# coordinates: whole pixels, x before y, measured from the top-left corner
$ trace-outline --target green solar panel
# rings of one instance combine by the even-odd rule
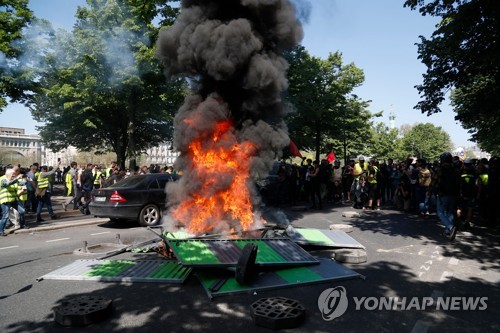
[[[71,264],[54,271],[43,276],[41,278],[45,279],[64,280],[85,280],[110,281],[149,282],[183,283],[191,273],[192,269],[181,265],[177,262],[164,260],[139,260],[135,261],[123,260],[108,260],[85,259],[78,260]]]
[[[88,276],[117,276],[117,275],[135,264],[134,262],[130,261],[114,261],[106,260],[101,263],[83,275]]]
[[[318,246],[332,248],[359,248],[364,249],[365,247],[343,231],[337,230],[333,230],[301,228],[295,228],[293,234],[289,236],[292,240],[298,244],[306,246]]]
[[[262,239],[208,240],[189,239],[187,240],[168,240],[169,245],[178,259],[183,265],[196,267],[208,267],[235,266],[240,258],[243,249],[245,245],[252,243],[258,246],[256,265],[294,265],[315,264],[319,263],[316,259],[290,239]]]
[[[291,287],[302,285],[316,284],[320,283],[357,278],[363,278],[362,275],[343,266],[336,262],[326,259],[319,259],[318,265],[303,267],[296,267],[282,268],[272,271],[267,270],[257,274],[257,276],[246,285],[242,285],[237,282],[233,275],[224,274],[219,270],[208,269],[198,270],[195,273],[210,298],[218,296],[257,292],[265,290],[272,290],[280,288]]]

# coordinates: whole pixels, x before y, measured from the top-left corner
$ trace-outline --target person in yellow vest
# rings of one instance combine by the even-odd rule
[[[13,167],[16,176],[19,180],[16,184],[17,189],[17,193],[18,209],[16,209],[19,216],[19,222],[15,229],[25,228],[30,229],[25,222],[26,209],[25,206],[28,199],[28,195],[27,186],[29,182],[28,178],[26,173],[21,173],[21,169],[17,166]],[[21,209],[24,210],[24,218],[22,223],[21,221],[21,215],[19,212]]]
[[[378,185],[377,178],[379,170],[374,159],[371,159],[369,163],[367,179],[368,184],[369,188],[368,197],[368,203],[367,208],[380,210],[380,193]],[[376,207],[373,207],[374,200],[376,204]]]
[[[353,208],[362,208],[364,204],[362,197],[363,180],[364,176],[363,169],[360,160],[355,161],[352,171],[353,181],[351,187],[351,197],[353,200]],[[364,162],[364,158],[362,161]]]
[[[116,168],[117,164],[115,161],[112,161],[110,167],[105,170],[105,177],[106,179],[110,177],[113,174],[113,170]]]
[[[48,172],[48,166],[42,166],[41,171],[38,175],[37,180],[37,187],[36,194],[39,198],[36,214],[36,224],[44,221],[41,216],[41,212],[44,205],[45,205],[52,219],[57,219],[60,217],[55,214],[52,207],[51,196],[52,187],[50,183],[50,178],[55,174],[56,170],[55,168]]]
[[[72,178],[73,178],[70,172],[66,172],[64,181],[65,183],[66,191],[66,195],[67,197],[71,197],[72,196],[73,188],[73,183]]]
[[[103,174],[102,174],[100,166],[96,165],[95,164],[92,170],[92,174],[94,178],[94,183],[93,187],[94,189],[98,189],[102,186],[102,182]]]
[[[11,207],[15,209],[19,212],[20,220],[20,227],[25,229],[25,216],[24,207],[20,206],[18,201],[17,192],[18,188],[17,183],[21,181],[21,176],[16,177],[14,168],[8,168],[4,176],[0,177],[0,203],[2,210],[2,217],[0,221],[0,236],[8,236],[5,232],[5,228],[6,224],[9,219],[9,211]]]

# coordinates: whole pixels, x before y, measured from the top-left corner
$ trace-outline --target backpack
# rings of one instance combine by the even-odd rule
[[[418,176],[418,180],[419,186],[424,187],[429,187],[431,183],[431,174],[429,170],[427,169],[420,169]]]
[[[439,195],[451,195],[455,196],[459,194],[460,180],[454,168],[452,167],[442,167],[438,184],[437,189]]]

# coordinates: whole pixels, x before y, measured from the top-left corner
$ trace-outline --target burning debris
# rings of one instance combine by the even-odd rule
[[[258,229],[262,224],[259,212],[260,200],[252,181],[257,177],[267,175],[274,161],[280,157],[281,150],[290,143],[283,118],[287,112],[281,100],[281,93],[287,89],[286,72],[288,65],[280,52],[295,45],[302,39],[303,33],[292,4],[287,0],[217,0],[209,1],[183,0],[180,14],[173,26],[160,32],[157,44],[158,56],[165,66],[167,76],[186,75],[193,83],[194,93],[185,100],[174,121],[174,144],[181,154],[176,163],[176,168],[183,171],[183,178],[167,187],[170,209],[169,224],[180,226],[193,233],[236,231]]]

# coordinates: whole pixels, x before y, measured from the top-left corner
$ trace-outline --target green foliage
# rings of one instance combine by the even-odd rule
[[[52,46],[45,58],[47,68],[41,77],[42,87],[33,97],[31,107],[32,114],[37,121],[46,122],[40,130],[40,135],[47,146],[56,151],[71,145],[83,151],[97,150],[98,154],[113,150],[117,155],[117,162],[123,166],[126,157],[135,162],[135,157],[148,147],[171,139],[173,117],[186,92],[186,82],[179,79],[166,80],[163,71],[155,57],[155,41],[159,29],[150,24],[157,14],[157,0],[144,1],[88,0],[89,7],[78,7],[77,20],[72,33],[59,32],[52,37]]]
[[[369,136],[370,119],[372,115],[366,110],[368,103],[351,94],[353,90],[364,82],[364,72],[353,64],[343,65],[341,52],[330,53],[326,60],[310,56],[303,46],[298,46],[288,53],[286,57],[290,65],[288,73],[289,87],[285,97],[292,106],[293,112],[288,116],[287,120],[290,136],[301,149],[308,150],[315,150],[317,160],[320,154],[328,153],[333,148],[336,152],[341,150],[345,137],[350,149],[358,150]]]
[[[472,134],[472,140],[478,142],[482,149],[496,154],[500,153],[500,134],[498,130],[500,122],[500,46],[500,7],[497,0],[407,0],[404,4],[414,10],[418,8],[421,14],[441,17],[441,21],[437,26],[430,39],[421,36],[421,42],[418,46],[419,57],[427,67],[423,84],[416,87],[424,99],[415,106],[424,113],[431,114],[441,111],[440,106],[447,92],[452,90],[451,99],[456,115],[455,119],[460,121],[464,127]]]
[[[429,160],[437,160],[443,152],[452,152],[453,145],[449,136],[442,128],[429,123],[421,124],[422,123],[414,125],[409,132],[405,134],[401,140],[401,151],[402,155],[399,156],[400,160],[408,155]]]
[[[379,160],[386,160],[390,158],[401,161],[401,160],[405,159],[408,154],[402,150],[402,140],[399,136],[399,131],[395,128],[389,128],[386,124],[382,123],[377,123],[372,129],[373,133],[373,137],[369,155]]]
[[[33,18],[33,13],[27,8],[28,0],[3,0],[0,4],[0,99],[0,113],[7,104],[7,100],[11,99],[16,102],[23,99],[30,83],[24,70],[19,64],[18,59],[23,53],[19,43],[23,39],[22,30]]]

